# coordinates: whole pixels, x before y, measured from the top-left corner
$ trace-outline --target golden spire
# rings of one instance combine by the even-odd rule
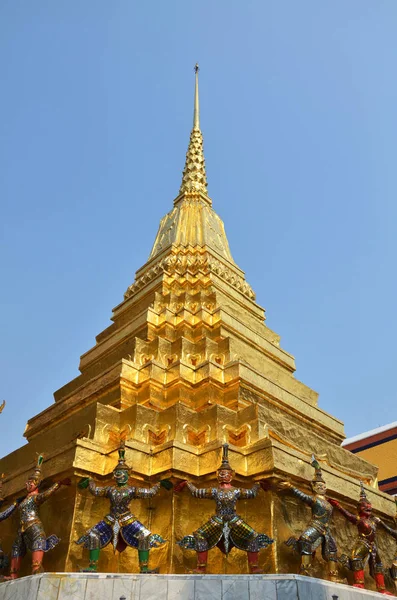
[[[197,63],[195,66],[195,89],[194,106],[193,127],[190,138],[180,191],[180,194],[187,192],[198,192],[207,195],[207,183],[203,150],[203,137],[200,129],[199,114],[199,104],[198,75],[199,67]]]
[[[200,129],[199,112],[199,93],[198,78],[199,66],[197,62],[194,69],[195,71],[195,87],[194,108],[193,125],[193,129]]]

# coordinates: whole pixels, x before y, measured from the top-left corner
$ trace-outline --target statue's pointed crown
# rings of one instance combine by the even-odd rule
[[[222,447],[222,459],[221,464],[218,470],[219,471],[223,470],[227,470],[233,472],[235,472],[234,471],[230,465],[228,457],[228,454],[229,446],[226,442]]]
[[[322,471],[321,467],[314,454],[312,454],[311,461],[311,465],[315,470],[314,476],[312,480],[313,483],[318,482],[320,482],[325,483],[325,482],[322,475]]]
[[[44,460],[44,456],[42,454],[38,454],[37,457],[36,465],[32,473],[29,477],[30,478],[27,479],[36,481],[38,485],[42,480],[42,465]]]
[[[366,491],[364,487],[363,481],[360,480],[360,491],[359,504],[371,504],[367,496]]]
[[[130,471],[130,467],[126,464],[125,455],[125,441],[123,438],[120,442],[120,445],[118,451],[119,459],[117,464],[114,470],[120,469],[128,472]]]

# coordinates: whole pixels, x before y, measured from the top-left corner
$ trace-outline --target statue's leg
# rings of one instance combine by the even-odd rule
[[[364,570],[364,566],[367,558],[370,551],[368,549],[364,544],[359,541],[355,545],[352,550],[350,561],[351,569],[353,572],[354,582],[353,586],[361,589],[365,588],[364,582],[365,582]]]
[[[329,573],[330,581],[338,582],[340,579],[339,580],[338,564],[336,560],[330,560],[329,563]]]
[[[322,552],[324,560],[328,561],[328,567],[329,581],[337,583],[344,583],[346,580],[341,579],[339,575],[338,565],[337,550],[336,542],[332,536],[330,535],[324,537],[323,544]]]
[[[149,544],[149,539],[150,533],[149,531],[147,536],[143,533],[139,536],[138,551],[139,565],[140,569],[140,573],[155,574],[159,572],[159,569],[148,569],[149,559],[149,553],[150,549]]]
[[[235,546],[239,549],[245,551],[247,554],[248,568],[250,573],[255,574],[263,573],[263,570],[259,568],[258,564],[259,560],[259,551],[268,547],[274,541],[264,533],[255,531],[253,528],[240,517],[237,516],[229,522],[230,530],[230,537],[231,547]]]
[[[32,552],[32,575],[40,573],[42,565],[44,555],[44,551],[42,550],[36,550]]]
[[[397,592],[397,555],[394,560],[390,569],[390,573],[391,577],[392,578]]]
[[[21,566],[22,559],[26,552],[26,546],[23,540],[22,533],[18,533],[17,537],[12,547],[11,558],[10,571],[10,575],[4,578],[7,579],[17,579]]]
[[[328,566],[329,580],[336,583],[343,583],[344,580],[341,579],[339,575],[338,567],[338,563],[336,553],[330,553],[330,557],[329,559]]]
[[[363,589],[365,588],[364,583],[365,582],[364,575],[364,570],[362,569],[355,569],[354,571],[353,569],[353,574],[354,582],[353,587]]]
[[[204,551],[197,551],[197,563],[196,568],[191,571],[193,573],[201,574],[205,574],[206,572],[208,560],[208,551],[206,550]]]
[[[87,545],[89,550],[89,564],[88,568],[81,570],[84,572],[97,572],[98,568],[98,564],[100,553],[100,538],[98,533],[94,529],[89,532],[88,537],[88,541]]]
[[[300,574],[307,576],[310,576],[310,569],[312,562],[312,545],[311,541],[302,535],[299,541],[299,545],[301,557],[301,561]]]
[[[247,557],[248,561],[249,573],[254,574],[264,573],[263,572],[263,570],[258,567],[259,556],[259,552],[257,552],[247,551]]]
[[[148,568],[149,558],[149,550],[142,550],[138,549],[139,564],[140,568],[140,573],[155,574],[159,572],[158,568],[154,569],[150,569]]]
[[[218,543],[222,536],[222,521],[214,518],[209,521],[193,532],[193,534],[184,536],[184,538],[177,543],[183,548],[196,551],[197,561],[196,569],[187,569],[187,573],[192,573],[203,574],[207,572],[208,550],[214,547]]]
[[[307,576],[311,576],[310,568],[312,563],[313,558],[315,554],[315,551],[321,542],[323,536],[318,530],[311,526],[309,526],[301,535],[298,541],[297,545],[299,549],[301,556],[301,561],[300,574]]]
[[[392,594],[386,590],[384,578],[384,571],[380,556],[376,553],[373,569],[373,576],[375,580],[377,589],[378,592],[384,595],[395,596]]]
[[[96,572],[98,568],[98,564],[100,553],[100,548],[96,548],[94,549],[90,549],[89,552],[89,565],[87,571],[94,572]]]
[[[352,557],[350,560],[351,568],[353,572],[354,582],[353,586],[358,588],[363,589],[365,588],[364,582],[365,583],[364,567],[363,560],[358,557]]]
[[[386,590],[384,578],[384,574],[380,572],[379,573],[375,572],[374,574],[374,578],[376,583],[377,591],[382,594],[385,595],[393,596],[395,595],[391,593]]]
[[[200,529],[194,532],[197,560],[196,568],[190,571],[192,573],[205,574],[207,570],[208,556],[208,544],[207,540],[202,533]]]
[[[10,569],[10,575],[4,578],[7,579],[16,579],[18,576],[21,566],[22,558],[20,557],[13,557],[11,558]]]

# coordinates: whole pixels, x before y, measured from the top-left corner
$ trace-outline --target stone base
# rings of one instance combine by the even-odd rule
[[[89,573],[46,573],[38,575],[26,577],[0,584],[0,600],[361,600],[379,599],[386,596],[370,591],[360,590],[341,584],[335,584],[322,580],[296,575],[156,575]]]

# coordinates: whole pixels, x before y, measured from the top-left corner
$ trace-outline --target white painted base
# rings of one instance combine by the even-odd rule
[[[0,584],[0,600],[221,600],[365,600],[385,598],[385,596],[374,592],[360,590],[341,584],[333,584],[323,580],[293,575],[166,575],[62,573],[39,574]]]

